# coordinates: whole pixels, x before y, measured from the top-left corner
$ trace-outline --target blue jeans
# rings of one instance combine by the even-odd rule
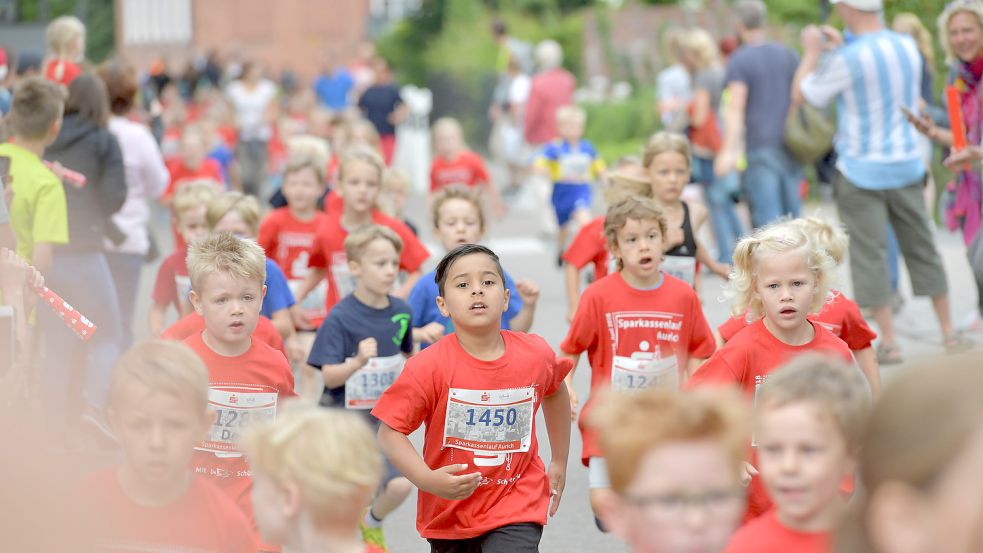
[[[132,325],[141,273],[145,260],[145,255],[107,252],[106,257],[115,287],[119,304],[121,333],[120,350],[125,352],[133,342],[133,329]]]
[[[713,174],[713,159],[694,157],[694,180],[703,186],[711,225],[717,247],[717,261],[721,263],[731,263],[733,250],[737,241],[744,233],[743,225],[737,215],[734,205],[733,194],[739,190],[738,175],[735,173],[719,178]]]
[[[801,205],[799,189],[803,176],[802,169],[783,147],[763,147],[747,152],[747,168],[745,172],[743,189],[751,212],[752,227],[759,228],[784,216],[799,217]]]
[[[90,319],[97,327],[90,339],[84,342],[51,310],[39,305],[39,323],[42,329],[43,346],[42,379],[43,387],[52,403],[52,412],[57,416],[70,417],[77,414],[82,405],[81,391],[85,391],[85,403],[98,409],[105,408],[112,368],[120,354],[121,327],[118,301],[109,266],[102,252],[68,252],[56,250],[53,265],[46,278],[46,284],[83,315]]]

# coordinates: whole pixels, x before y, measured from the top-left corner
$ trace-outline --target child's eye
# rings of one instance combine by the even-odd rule
[[[483,281],[483,284],[486,286],[492,286],[496,284],[497,283],[493,280],[489,280],[491,279]]]
[[[778,288],[778,284],[776,283],[772,283],[767,285],[767,287],[770,289],[776,289]]]
[[[469,285],[465,282],[461,282],[456,285],[457,288],[465,288]]]
[[[799,287],[804,285],[805,283],[802,281],[794,281],[793,284],[793,286]]]
[[[247,302],[251,302],[254,300],[254,296],[252,295],[248,295],[248,294],[243,296],[243,301]]]

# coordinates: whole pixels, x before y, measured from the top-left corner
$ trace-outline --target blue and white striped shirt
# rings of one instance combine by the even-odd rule
[[[823,108],[836,99],[838,126],[834,143],[838,158],[838,168],[852,184],[865,189],[892,189],[912,184],[925,174],[926,167],[919,149],[917,131],[906,119],[901,110],[902,105],[914,112],[920,95],[922,61],[915,44],[909,37],[887,30],[858,36],[826,57],[818,69],[805,77],[801,83],[802,94],[810,104]]]

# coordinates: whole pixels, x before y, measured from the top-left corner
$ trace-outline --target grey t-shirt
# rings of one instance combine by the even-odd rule
[[[743,82],[748,87],[748,98],[745,112],[746,146],[748,151],[763,147],[776,147],[784,144],[784,124],[791,101],[791,84],[799,62],[798,55],[791,49],[781,44],[769,42],[744,46],[739,49],[729,58],[726,71],[725,83]]]
[[[722,93],[724,85],[725,71],[724,67],[719,66],[705,69],[698,72],[693,78],[693,90],[706,90],[709,92],[711,105],[712,109],[715,113],[719,110]]]

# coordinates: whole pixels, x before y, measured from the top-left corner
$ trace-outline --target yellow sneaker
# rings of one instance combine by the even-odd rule
[[[374,547],[383,552],[388,552],[388,549],[385,543],[383,528],[381,526],[374,528],[367,526],[365,522],[365,516],[369,514],[369,509],[365,509],[359,523],[359,526],[363,541],[367,544]]]

